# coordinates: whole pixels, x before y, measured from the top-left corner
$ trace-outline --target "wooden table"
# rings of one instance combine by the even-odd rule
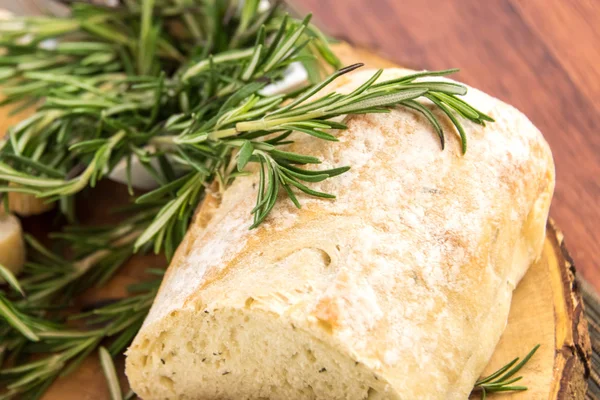
[[[557,185],[551,214],[565,234],[567,243],[580,273],[600,291],[600,134],[596,119],[600,116],[600,2],[596,0],[380,0],[294,0],[299,10],[313,12],[316,23],[329,33],[358,45],[376,50],[387,58],[406,66],[418,69],[443,69],[458,66],[462,71],[455,77],[513,105],[525,113],[544,134],[552,148],[557,168]]]

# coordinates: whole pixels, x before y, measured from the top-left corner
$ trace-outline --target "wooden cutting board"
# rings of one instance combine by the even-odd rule
[[[535,344],[541,344],[540,349],[520,373],[524,376],[522,383],[530,388],[527,392],[490,395],[489,399],[515,400],[536,399],[584,399],[590,367],[591,351],[582,302],[575,280],[575,269],[563,242],[563,236],[553,223],[549,221],[543,254],[540,260],[531,267],[515,291],[506,329],[484,374],[491,372],[518,356],[523,357]],[[43,400],[104,400],[110,398],[101,369],[96,356],[91,356],[76,373],[56,381]],[[88,302],[124,296],[126,285],[145,279],[143,272],[147,267],[165,265],[160,257],[144,256],[133,258],[107,286],[86,295],[83,301]],[[107,183],[98,190],[103,195],[94,199],[94,207],[87,210],[91,221],[107,221],[105,210],[113,204],[127,201],[127,193],[121,185]],[[393,63],[366,51],[342,43],[335,46],[335,50],[345,64],[362,62],[372,67],[393,67]],[[43,234],[45,226],[51,219],[43,216],[24,220],[25,229]],[[4,126],[8,121],[0,109],[0,132],[5,131]],[[121,373],[123,390],[128,391],[126,379]],[[117,368],[122,372],[123,360],[117,360]]]

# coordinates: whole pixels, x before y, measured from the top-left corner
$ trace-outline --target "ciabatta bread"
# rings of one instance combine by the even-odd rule
[[[208,196],[170,266],[152,310],[128,352],[126,372],[133,389],[144,399],[466,399],[505,327],[513,289],[541,251],[554,183],[554,167],[550,149],[534,125],[515,108],[472,88],[465,100],[497,121],[484,127],[464,121],[469,142],[467,154],[461,155],[459,141],[449,121],[435,109],[447,134],[447,148],[441,152],[437,135],[425,118],[401,107],[389,113],[349,117],[347,130],[336,132],[338,144],[302,137],[289,150],[320,157],[324,161],[316,169],[351,165],[348,173],[314,185],[316,189],[338,195],[337,201],[300,197],[303,208],[297,211],[289,200],[280,201],[266,222],[254,230],[249,230],[257,189],[258,176],[238,178],[220,199]],[[365,71],[341,78],[338,91],[350,92],[375,72]],[[386,69],[381,80],[409,74],[408,70]]]

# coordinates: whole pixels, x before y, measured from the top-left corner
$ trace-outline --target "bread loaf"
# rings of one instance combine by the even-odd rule
[[[170,266],[151,311],[127,353],[126,372],[133,389],[145,400],[162,399],[466,399],[505,327],[513,290],[532,262],[540,255],[554,184],[554,167],[550,149],[534,125],[515,108],[472,88],[464,99],[497,121],[484,127],[464,122],[469,144],[464,157],[453,126],[436,108],[430,108],[443,122],[448,141],[444,152],[430,123],[409,109],[397,108],[388,113],[350,116],[347,130],[334,132],[340,142],[332,143],[299,136],[289,150],[317,156],[324,161],[316,169],[349,165],[353,168],[343,175],[315,184],[313,188],[338,195],[335,201],[299,196],[303,209],[297,210],[290,201],[280,201],[265,223],[249,231],[257,189],[258,175],[237,179],[221,198],[207,197]],[[365,71],[342,77],[336,90],[347,93],[369,78],[375,71]],[[392,68],[379,79],[391,79],[411,72]]]

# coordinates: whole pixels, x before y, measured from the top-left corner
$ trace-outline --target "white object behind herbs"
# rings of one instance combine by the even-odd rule
[[[261,90],[260,94],[268,96],[290,92],[302,86],[308,80],[308,73],[301,63],[297,62],[290,64],[281,80],[268,85]],[[131,164],[131,174],[132,186],[137,189],[144,190],[150,190],[158,187],[158,184],[152,176],[141,164],[137,158],[133,158]],[[125,160],[122,160],[116,165],[108,176],[112,180],[119,183],[127,184],[127,169]],[[158,162],[155,158],[152,162],[152,167],[159,168]],[[266,3],[268,7],[268,2],[260,2]]]

